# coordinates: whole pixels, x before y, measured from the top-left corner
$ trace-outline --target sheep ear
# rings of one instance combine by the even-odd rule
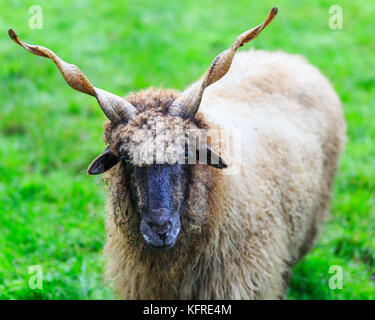
[[[198,161],[202,160],[202,162],[216,168],[221,169],[227,168],[227,165],[220,155],[219,155],[214,151],[213,151],[209,145],[206,145],[206,148],[197,150],[197,159]]]
[[[87,173],[90,175],[95,175],[103,173],[108,170],[110,169],[119,162],[119,159],[108,146],[102,154],[101,154],[94,160],[93,161],[88,168]]]

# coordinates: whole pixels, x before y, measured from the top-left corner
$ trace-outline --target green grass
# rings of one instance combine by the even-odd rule
[[[216,54],[226,48],[240,32],[261,22],[270,8],[277,4],[280,14],[268,29],[253,42],[253,47],[270,50],[280,50],[304,55],[330,78],[342,99],[349,128],[349,140],[335,184],[332,205],[332,219],[327,222],[316,246],[294,270],[288,297],[292,299],[375,299],[375,284],[370,278],[375,272],[375,172],[374,167],[375,151],[374,136],[375,102],[373,98],[375,83],[375,41],[373,35],[373,21],[375,6],[374,0],[358,1],[262,1],[238,0],[230,2],[218,0],[160,1],[150,0],[130,1],[72,1],[14,1],[0,2],[0,252],[0,299],[78,299],[113,298],[111,291],[103,283],[102,274],[104,259],[100,256],[104,241],[105,193],[101,179],[86,176],[86,167],[103,148],[102,131],[104,116],[94,98],[69,89],[52,62],[25,52],[7,37],[7,28],[13,27],[25,41],[48,46],[67,61],[78,65],[96,86],[123,95],[132,90],[152,86],[183,88],[202,74]],[[344,30],[328,29],[328,8],[333,4],[341,5],[344,13]],[[29,7],[39,3],[43,9],[44,23],[42,31],[28,28]],[[28,267],[40,264],[44,273],[43,290],[30,290]],[[341,265],[344,275],[343,290],[331,290],[328,285],[331,265]]]

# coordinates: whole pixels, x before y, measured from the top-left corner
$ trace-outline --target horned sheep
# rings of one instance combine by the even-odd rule
[[[230,48],[218,55],[202,78],[183,92],[167,89],[146,89],[122,98],[93,86],[82,72],[74,65],[68,64],[47,48],[25,44],[11,29],[8,33],[12,39],[31,53],[52,59],[72,88],[96,97],[108,120],[105,125],[106,150],[91,163],[88,174],[104,173],[108,186],[108,205],[107,238],[105,253],[107,257],[106,275],[122,299],[277,299],[285,297],[292,266],[311,249],[322,223],[328,212],[333,179],[339,155],[344,146],[346,127],[340,101],[328,80],[302,57],[281,52],[269,52],[257,50],[243,51],[235,55],[237,49],[256,37],[272,21],[278,10],[273,8],[263,23],[239,36]],[[187,136],[195,130],[201,132],[212,130],[216,133],[195,151],[186,146]],[[240,147],[237,152],[230,151],[229,144],[235,138]],[[155,154],[160,150],[164,151],[164,163],[157,162]],[[196,157],[197,163],[179,162],[192,154]],[[226,130],[230,139],[223,139],[219,134]],[[148,163],[141,154],[151,155],[152,161]]]

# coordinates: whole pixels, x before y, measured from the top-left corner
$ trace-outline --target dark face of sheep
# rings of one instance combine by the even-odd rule
[[[168,249],[174,245],[180,230],[180,216],[184,210],[184,202],[188,185],[188,181],[189,169],[187,165],[176,164],[172,165],[166,164],[155,164],[143,167],[135,167],[130,175],[131,179],[130,183],[131,197],[132,201],[141,217],[140,231],[144,239],[149,246],[160,249]]]
[[[144,240],[151,248],[166,249],[173,247],[177,240],[181,227],[180,217],[185,213],[187,196],[190,185],[190,175],[194,165],[198,162],[218,168],[226,168],[225,162],[213,152],[207,142],[199,143],[203,138],[198,135],[204,132],[196,120],[179,118],[165,113],[169,105],[159,105],[166,93],[150,90],[137,95],[147,97],[148,108],[127,122],[116,124],[112,123],[106,131],[106,142],[110,145],[100,156],[93,161],[88,170],[88,174],[100,174],[118,164],[122,167],[133,208],[140,217],[139,229]],[[205,161],[202,161],[202,153],[206,153]],[[133,102],[139,110],[142,107]],[[204,146],[203,151],[196,146]],[[189,141],[195,142],[190,145]]]

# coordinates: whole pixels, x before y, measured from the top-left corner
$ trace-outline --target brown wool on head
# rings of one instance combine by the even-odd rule
[[[167,111],[172,102],[178,97],[179,93],[173,90],[167,89],[166,90],[150,88],[139,92],[130,94],[125,98],[140,111],[131,119],[125,123],[114,123],[108,122],[105,127],[105,142],[118,150],[122,146],[124,146],[133,164],[138,166],[142,166],[147,164],[155,150],[164,151],[165,161],[170,164],[177,163],[182,159],[185,153],[185,144],[181,143],[181,139],[188,136],[189,132],[200,134],[196,130],[208,128],[202,114],[198,113],[195,119],[184,119],[180,117],[169,115]]]

